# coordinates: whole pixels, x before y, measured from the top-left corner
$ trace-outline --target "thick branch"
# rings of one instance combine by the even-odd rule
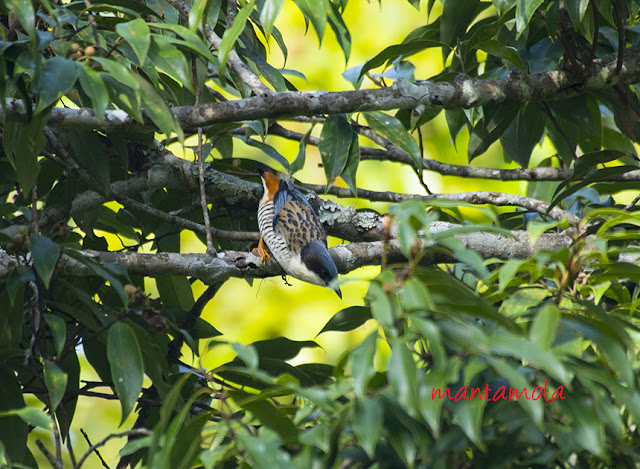
[[[258,255],[249,252],[226,251],[213,256],[206,254],[158,253],[153,254],[126,252],[105,252],[85,250],[84,254],[105,263],[118,263],[124,266],[130,274],[143,275],[151,277],[170,275],[184,275],[198,279],[209,285],[221,283],[233,277],[240,278],[261,278],[279,276],[284,273],[278,264],[271,259],[264,268]],[[477,252],[484,258],[495,258],[504,259],[528,257],[540,250],[555,251],[569,245],[572,240],[564,234],[542,234],[531,248],[528,234],[524,231],[514,231],[515,240],[497,234],[481,232],[456,236],[465,246]],[[331,248],[330,253],[336,264],[340,273],[344,274],[367,265],[379,265],[385,245],[383,241],[344,244]],[[63,254],[56,269],[69,275],[94,275],[93,271],[84,264]],[[422,260],[422,264],[432,264],[456,262],[456,260],[440,253],[430,252],[427,246],[428,253]],[[396,240],[390,242],[387,262],[407,262],[399,248]],[[0,279],[6,278],[10,271],[11,256],[5,253],[0,253]],[[459,226],[450,223],[436,222],[430,226],[430,233],[439,233]]]
[[[245,99],[174,108],[173,112],[183,128],[193,129],[219,123],[267,118],[274,119],[291,116],[306,116],[376,110],[409,109],[419,106],[448,108],[471,108],[492,103],[507,102],[523,103],[530,101],[554,100],[570,98],[586,91],[606,88],[621,83],[635,83],[640,81],[640,46],[635,46],[625,50],[625,61],[621,71],[616,74],[617,54],[595,61],[584,79],[564,70],[554,70],[535,75],[513,74],[503,80],[481,80],[462,75],[452,82],[425,82],[411,83],[405,80],[396,80],[392,86],[384,88],[338,92],[315,91],[311,92],[282,92]],[[95,128],[110,130],[140,126],[123,111],[106,111],[103,122],[99,123],[93,111],[89,109],[68,109],[59,107],[53,109],[49,122],[52,126]],[[11,98],[6,100],[2,113],[5,117],[26,118],[23,101]],[[153,127],[148,121],[144,126]]]

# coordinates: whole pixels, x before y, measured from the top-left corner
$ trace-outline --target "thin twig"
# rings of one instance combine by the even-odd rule
[[[572,144],[568,136],[560,126],[557,120],[549,107],[546,102],[542,101],[538,104],[551,121],[555,128],[559,132],[566,144],[568,149],[572,154],[574,161],[576,157],[575,153],[575,149]],[[564,162],[562,158],[559,158],[559,163],[564,167]]]
[[[548,202],[519,195],[488,191],[466,192],[460,193],[423,195],[373,191],[357,188],[358,196],[373,201],[397,203],[406,200],[417,200],[425,202],[440,200],[445,200],[465,202],[477,205],[511,206],[520,207],[549,217],[555,220],[561,220],[565,219],[572,224],[576,224],[581,221],[578,217],[555,206],[547,215]],[[317,193],[325,193],[343,198],[354,198],[349,188],[333,186],[327,190],[325,186],[309,184],[304,184],[304,187]]]
[[[110,469],[106,462],[103,458],[98,450],[96,448],[95,452],[97,456],[100,460],[101,462],[103,467],[107,469]],[[94,446],[93,445],[90,440],[88,434],[81,427],[80,431],[83,436],[90,447]],[[74,463],[73,468],[77,467],[76,463],[75,465]]]
[[[632,208],[640,201],[640,192],[634,199],[634,200],[627,205],[623,210],[625,211],[629,211]]]
[[[216,251],[213,246],[211,230],[211,226],[206,195],[204,170],[203,143],[203,131],[202,127],[198,127],[197,132],[198,136],[197,149],[196,154],[198,163],[199,175],[199,180],[200,200],[205,228],[205,235],[207,251],[210,255],[214,255]],[[195,106],[200,104],[201,91],[197,75],[197,67],[196,56],[192,53],[192,71],[195,94]]]
[[[589,0],[590,5],[592,10],[594,27],[593,40],[591,49],[590,53],[589,64],[590,68],[595,58],[598,44],[599,28],[599,13],[596,5],[595,0]]]
[[[130,208],[140,211],[164,220],[170,223],[201,234],[206,234],[207,229],[204,225],[176,216],[170,214],[137,201],[127,196],[116,193],[112,191],[115,200]],[[212,236],[231,239],[241,241],[254,241],[259,238],[259,234],[252,232],[247,232],[220,230],[212,227],[210,230]]]
[[[141,435],[148,436],[153,434],[150,430],[143,428],[135,428],[130,430],[123,432],[115,434],[111,434],[96,444],[89,447],[88,449],[82,457],[78,462],[74,469],[79,469],[83,464],[88,457],[100,447],[104,446],[108,441],[114,438],[118,438],[127,437],[133,435]]]
[[[624,25],[624,12],[625,4],[617,0],[612,0],[612,2],[616,16],[616,20],[618,32],[618,54],[615,72],[617,75],[621,72],[624,60],[625,47],[626,43],[626,31]]]
[[[61,463],[60,465],[53,456],[48,450],[40,439],[36,439],[36,445],[40,450],[49,462],[53,468],[58,469],[63,469],[63,467]]]
[[[34,235],[38,235],[40,231],[39,229],[37,204],[38,200],[37,187],[37,183],[34,182],[32,189],[32,206],[31,210],[32,214],[32,226]]]

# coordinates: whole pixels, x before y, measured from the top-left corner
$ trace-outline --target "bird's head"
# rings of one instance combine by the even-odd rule
[[[261,163],[257,163],[257,169],[258,173],[262,179],[264,191],[264,196],[265,200],[273,200],[275,195],[278,190],[280,184],[280,180],[274,173],[271,168]]]
[[[320,241],[314,240],[307,245],[301,252],[301,259],[305,266],[317,277],[313,283],[332,288],[341,299],[342,297],[340,288],[334,283],[338,276],[336,265],[330,256],[326,247]]]

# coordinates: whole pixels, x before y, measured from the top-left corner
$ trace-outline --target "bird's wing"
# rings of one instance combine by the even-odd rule
[[[326,237],[323,229],[315,213],[309,204],[305,204],[298,200],[286,200],[276,213],[274,228],[276,234],[282,236],[285,240],[289,249],[295,252],[299,252],[313,240],[317,240],[321,242],[326,246]]]
[[[279,186],[274,198],[274,211],[275,215],[274,224],[274,230],[276,225],[278,214],[281,209],[287,201],[295,201],[309,208],[315,219],[315,213],[308,201],[288,180],[280,180]]]

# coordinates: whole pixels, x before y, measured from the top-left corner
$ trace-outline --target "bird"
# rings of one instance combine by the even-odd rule
[[[261,234],[257,250],[264,265],[266,264],[266,259],[271,257],[264,248],[265,242],[275,259],[285,272],[293,277],[312,284],[332,288],[341,299],[342,297],[341,289],[333,283],[338,276],[337,267],[328,252],[326,234],[315,212],[305,197],[294,186],[290,179],[280,178],[266,165],[258,162],[257,169],[263,183],[264,193],[258,206],[258,225]]]

